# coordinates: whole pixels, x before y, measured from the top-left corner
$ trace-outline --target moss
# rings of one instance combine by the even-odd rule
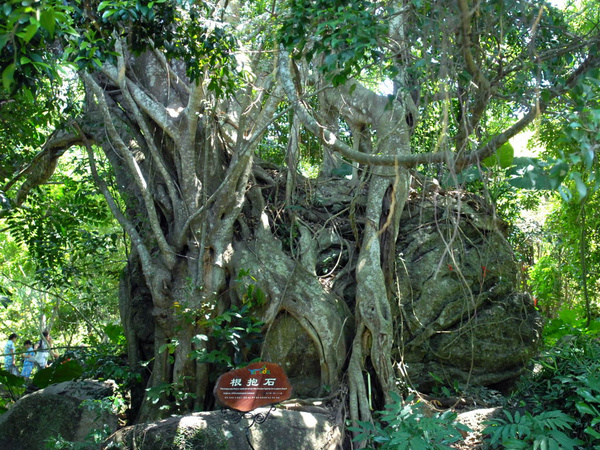
[[[228,448],[226,438],[221,429],[216,430],[212,429],[198,428],[178,428],[173,440],[173,450],[199,450],[203,449],[212,450],[225,450]]]

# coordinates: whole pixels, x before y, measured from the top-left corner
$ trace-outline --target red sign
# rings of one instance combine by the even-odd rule
[[[214,391],[215,396],[222,405],[243,412],[247,412],[259,407],[283,401],[291,397],[291,384],[280,366],[274,363],[259,362],[250,364],[246,367],[225,373],[218,378]]]

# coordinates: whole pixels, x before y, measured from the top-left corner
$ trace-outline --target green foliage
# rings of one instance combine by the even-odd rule
[[[86,450],[99,447],[110,435],[112,431],[108,425],[105,425],[101,428],[92,428],[83,441],[69,441],[60,436],[49,438],[45,441],[44,449],[57,449],[80,450]]]
[[[71,8],[60,1],[54,0],[5,0],[0,8],[0,68],[2,79],[2,85],[5,91],[12,92],[23,90],[32,99],[37,87],[37,80],[43,78],[55,79],[59,78],[59,71],[53,60],[55,59],[52,49],[53,42],[57,35],[75,33],[71,26],[72,22],[69,16]]]
[[[571,100],[574,104],[574,110],[565,117],[565,122],[561,128],[562,134],[557,141],[551,144],[550,148],[565,168],[571,182],[568,186],[564,186],[561,195],[566,202],[572,199],[582,200],[591,192],[597,191],[600,187],[600,179],[597,175],[598,161],[596,154],[599,148],[598,138],[600,134],[600,70],[596,69],[588,72],[573,89],[570,94]],[[577,197],[572,193],[577,192]]]
[[[242,303],[250,308],[263,307],[266,301],[264,292],[255,284],[257,281],[251,274],[249,270],[245,270],[241,269],[238,274],[235,281],[237,285],[241,288],[242,293],[241,297]]]
[[[187,73],[191,80],[197,82],[201,81],[204,76],[208,75],[209,81],[207,85],[207,89],[214,92],[217,96],[230,95],[238,88],[240,79],[244,74],[235,56],[238,45],[233,29],[225,23],[210,20],[209,7],[205,2],[190,2],[184,17],[178,18],[175,30],[169,40],[164,43],[168,56],[182,60],[186,63]]]
[[[0,322],[35,341],[38,334],[40,317],[47,317],[57,337],[64,342],[95,345],[101,341],[103,325],[118,320],[116,291],[122,264],[122,237],[112,223],[113,219],[103,201],[95,192],[85,176],[78,174],[78,159],[65,154],[64,160],[57,170],[56,181],[63,183],[44,186],[36,191],[21,209],[11,210],[11,215],[0,221],[5,232],[0,239],[2,272],[0,278],[2,289],[10,293],[10,302],[6,308],[0,308]]]
[[[53,384],[74,380],[80,378],[83,373],[83,368],[79,362],[72,360],[63,360],[54,363],[47,368],[37,371],[31,379],[31,383],[37,387],[42,389]]]
[[[568,337],[576,337],[580,339],[586,338],[591,339],[597,337],[600,332],[600,320],[596,319],[588,325],[585,315],[585,311],[581,308],[577,309],[562,309],[558,311],[556,317],[552,318],[545,324],[543,334],[545,344],[549,346],[554,345],[563,338]]]
[[[445,185],[464,185],[488,177],[491,169],[499,168],[504,169],[504,175],[508,183],[515,188],[535,190],[558,190],[567,174],[568,165],[561,160],[544,160],[532,157],[510,157],[512,147],[502,147],[496,154],[484,160],[482,169],[476,166],[469,167],[454,176],[448,175],[445,180]]]
[[[0,414],[6,412],[11,404],[23,395],[25,391],[25,380],[19,376],[12,374],[4,369],[0,369],[0,392],[3,392],[0,396]]]
[[[115,381],[121,390],[125,391],[134,383],[141,381],[141,376],[138,369],[129,367],[125,352],[125,348],[120,345],[116,346],[112,344],[101,344],[101,345],[90,347],[82,347],[65,353],[64,358],[78,361],[83,368],[82,378],[89,379],[94,379],[102,381],[107,380],[111,380]]]
[[[438,375],[430,371],[429,374],[435,382],[431,390],[432,394],[438,397],[447,398],[455,397],[461,395],[462,390],[459,384],[458,380],[454,380],[454,382],[451,387],[448,382],[443,379]]]
[[[552,160],[546,161],[531,157],[519,157],[514,159],[514,165],[506,172],[509,178],[509,182],[512,186],[524,189],[547,190],[557,190],[566,176],[568,167],[561,161],[554,161]]]
[[[540,248],[543,250],[543,254],[529,272],[530,279],[529,284],[532,294],[538,298],[540,310],[550,318],[555,318],[558,310],[566,309],[585,311],[580,317],[591,320],[598,317],[598,310],[595,285],[600,278],[600,216],[594,213],[600,206],[600,191],[589,189],[583,202],[572,201],[566,202],[560,198],[553,202],[544,224],[544,232]],[[585,280],[588,288],[589,311],[586,304],[586,298],[583,284]],[[574,183],[568,181],[564,186],[574,188]]]
[[[167,57],[180,59],[185,62],[188,75],[192,81],[200,82],[208,72],[207,88],[219,96],[230,94],[238,87],[238,81],[243,72],[235,55],[238,45],[233,29],[214,17],[214,6],[207,2],[194,2],[167,0],[94,0],[90,2],[60,2],[52,0],[32,0],[22,1],[11,0],[0,9],[0,69],[5,90],[12,94],[22,87],[26,87],[29,100],[33,101],[33,93],[45,78],[58,79],[60,72],[59,58],[81,70],[97,70],[106,61],[116,63],[115,45],[117,39],[124,39],[135,54],[154,49],[165,50]],[[50,48],[56,40],[62,48],[61,59]]]
[[[563,419],[569,417],[568,421],[571,438],[576,438],[584,441],[586,449],[598,444],[596,429],[599,417],[597,413],[600,400],[600,343],[589,335],[569,336],[564,338],[555,346],[543,352],[539,360],[535,362],[535,369],[520,380],[512,397],[519,400],[521,405],[531,412],[528,417],[519,416],[519,421],[514,416],[502,425],[516,425],[522,420],[528,428],[527,437],[529,443],[537,435],[540,439],[544,436],[557,436],[555,432],[551,433],[552,428],[545,413],[549,411],[560,411]],[[502,432],[495,430],[496,435]],[[546,422],[545,428],[540,428]]]
[[[596,374],[590,374],[590,376],[582,376],[578,377],[578,381],[583,385],[576,390],[577,395],[582,399],[575,404],[578,411],[589,425],[583,430],[589,437],[589,442],[597,443],[600,439],[600,433],[597,429],[597,426],[600,422],[600,375]]]
[[[374,423],[368,422],[359,422],[357,427],[349,427],[350,431],[357,433],[353,441],[368,441],[378,448],[392,450],[434,450],[451,449],[451,444],[461,441],[464,436],[460,433],[471,431],[465,425],[455,422],[457,415],[450,410],[430,416],[425,414],[420,405],[416,403],[413,395],[409,396],[403,401],[398,394],[392,393],[393,403],[386,405],[386,410],[379,413],[379,421]]]
[[[248,271],[242,269],[236,278],[236,282],[240,288],[243,305],[240,307],[232,306],[221,314],[213,316],[211,308],[200,319],[196,309],[176,303],[175,307],[178,315],[186,322],[200,327],[206,332],[198,334],[192,338],[192,342],[197,348],[188,355],[192,360],[196,360],[201,363],[211,364],[213,368],[210,373],[211,379],[215,379],[222,373],[230,369],[242,367],[258,359],[252,359],[252,353],[256,350],[255,346],[263,341],[262,330],[264,323],[251,315],[252,308],[262,306],[265,300],[264,293],[251,281],[255,281]],[[154,404],[160,404],[159,409],[175,411],[184,410],[189,401],[196,396],[184,386],[186,380],[182,379],[172,383],[161,383],[146,389],[146,398]],[[159,353],[166,353],[171,365],[174,361],[174,355],[179,343],[177,339],[172,339],[159,347]]]
[[[534,266],[529,271],[529,284],[532,290],[533,296],[539,300],[538,306],[545,312],[546,316],[552,317],[554,313],[560,306],[562,298],[561,273],[562,268],[559,262],[555,258],[550,255],[543,255],[536,261]]]
[[[487,158],[482,161],[483,165],[487,167],[494,167],[507,168],[513,165],[514,157],[514,149],[512,145],[508,142],[497,149],[495,153],[491,156]]]
[[[82,154],[71,152],[62,157],[55,173],[55,184],[45,185],[34,191],[21,208],[12,210],[8,216],[0,220],[5,232],[1,241],[3,270],[0,284],[11,292],[12,305],[5,310],[0,310],[2,321],[12,320],[16,323],[22,321],[28,325],[19,326],[25,335],[33,335],[40,315],[60,318],[54,329],[56,333],[71,336],[82,333],[84,343],[95,344],[101,339],[101,330],[104,324],[118,319],[115,294],[123,262],[123,239],[119,228],[115,228],[114,220],[103,199],[95,190],[88,173],[83,168]]]
[[[69,285],[82,271],[81,263],[87,264],[108,258],[117,251],[120,237],[112,230],[104,231],[90,226],[99,213],[106,214],[105,206],[96,195],[92,195],[87,189],[81,187],[70,190],[69,183],[65,183],[64,187],[51,193],[38,191],[29,198],[30,208],[20,209],[7,219],[8,228],[18,243],[25,244],[37,265],[36,278],[48,287]],[[47,205],[46,199],[51,196],[55,200],[51,207]],[[105,215],[101,220],[109,222],[109,216]]]
[[[138,0],[134,1],[124,0],[103,0],[97,6],[97,11],[105,25],[102,30],[104,35],[109,38],[109,31],[117,30],[123,33],[131,33],[131,49],[138,54],[155,46],[161,48],[164,44],[166,39],[170,37],[169,28],[175,19],[175,12],[176,2],[165,0]]]
[[[174,383],[161,383],[146,389],[146,398],[154,404],[162,404],[158,409],[176,412],[182,410],[189,401],[191,399],[197,398],[195,394],[187,391],[184,387],[182,382],[178,382]]]
[[[298,0],[289,0],[289,11],[283,19],[278,34],[279,39],[288,50],[293,51],[296,58],[305,57],[309,64],[314,58],[320,71],[336,86],[344,83],[347,79],[360,74],[366,64],[379,64],[384,66],[388,76],[393,77],[397,71],[388,59],[384,58],[383,46],[388,26],[383,19],[389,14],[393,14],[393,9],[384,7],[381,3],[362,0],[340,1],[320,0],[316,1]]]
[[[200,344],[204,341],[209,343],[208,347],[213,349],[202,348],[193,352],[191,357],[201,362],[214,364],[222,370],[243,367],[252,362],[247,359],[253,346],[263,341],[262,330],[263,322],[250,315],[250,307],[246,304],[240,308],[233,306],[222,314],[213,318],[209,318],[202,324],[210,331],[205,334],[198,334],[193,339],[193,343]]]
[[[4,92],[0,88],[0,182],[0,217],[5,216],[10,209],[14,207],[2,193],[1,189],[6,189],[8,194],[10,187],[9,181],[16,181],[13,177],[30,164],[54,128],[64,121],[78,114],[81,96],[78,87],[71,77],[66,77],[61,84],[54,82],[47,78],[41,79],[36,85],[35,99],[24,88],[11,94]]]
[[[575,420],[567,415],[560,411],[546,411],[534,416],[529,413],[522,414],[518,412],[513,414],[505,410],[506,419],[493,419],[482,433],[490,435],[490,443],[493,448],[497,448],[502,444],[502,448],[536,450],[548,449],[553,450],[575,450],[577,446],[584,443],[582,440],[570,438],[564,431],[570,431]]]

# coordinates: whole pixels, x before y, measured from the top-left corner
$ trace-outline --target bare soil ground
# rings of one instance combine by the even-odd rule
[[[493,407],[489,408],[478,408],[458,413],[458,422],[468,426],[473,432],[468,433],[464,440],[453,447],[461,450],[472,449],[482,450],[486,448],[483,441],[482,430],[487,426],[484,422],[496,417],[498,413],[503,408],[499,407]]]
[[[468,426],[471,430],[465,437],[463,441],[453,445],[453,448],[460,450],[486,450],[490,447],[484,442],[484,437],[482,432],[487,426],[486,422],[498,417],[506,403],[506,399],[503,394],[497,391],[484,388],[471,388],[470,391],[459,396],[455,397],[438,398],[426,395],[421,395],[422,400],[429,405],[432,410],[436,412],[450,409],[457,413],[457,421],[462,424]]]

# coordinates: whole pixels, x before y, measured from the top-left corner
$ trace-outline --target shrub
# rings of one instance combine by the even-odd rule
[[[564,430],[571,431],[571,426],[576,420],[560,411],[554,411],[547,411],[535,416],[527,412],[522,414],[517,411],[513,415],[508,411],[504,411],[507,419],[494,419],[488,422],[488,426],[483,430],[483,434],[490,435],[489,442],[492,448],[496,448],[523,449],[552,449],[575,450],[576,446],[585,443],[581,440],[572,438],[566,434]]]
[[[520,380],[511,399],[514,405],[516,400],[520,406],[530,411],[533,417],[540,417],[545,411],[558,411],[573,419],[570,423],[571,436],[584,440],[588,448],[593,448],[593,444],[600,438],[600,434],[596,428],[600,420],[600,350],[600,343],[586,335],[571,336],[571,338],[542,353],[532,372]]]
[[[391,395],[394,401],[386,406],[386,410],[379,413],[379,421],[374,423],[358,421],[358,427],[350,427],[349,430],[358,433],[354,439],[355,443],[366,441],[375,445],[382,449],[393,450],[432,450],[453,449],[449,445],[463,440],[463,433],[471,431],[468,427],[455,421],[458,415],[450,410],[430,416],[424,414],[420,405],[414,401],[414,396],[410,395],[403,401],[398,394],[392,393]]]

